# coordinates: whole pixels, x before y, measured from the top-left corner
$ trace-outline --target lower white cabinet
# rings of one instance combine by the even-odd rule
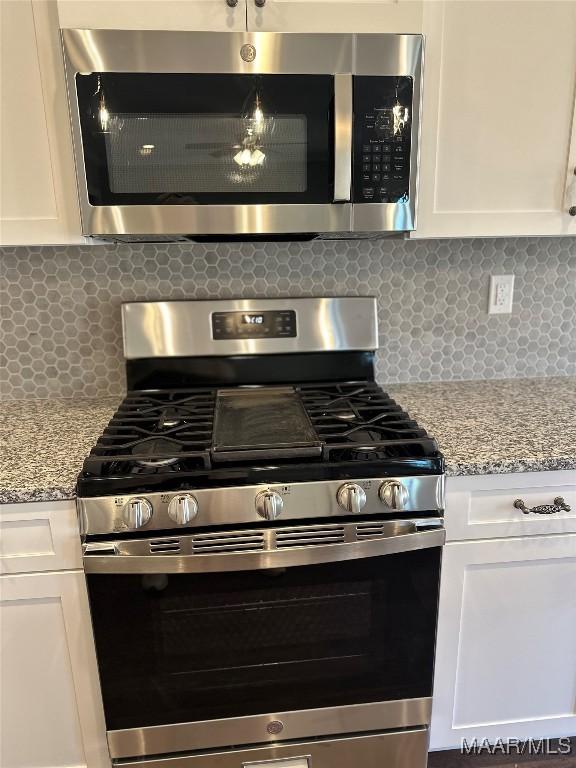
[[[458,749],[463,738],[493,741],[510,738],[552,738],[576,734],[576,534],[555,535],[447,543],[445,547],[442,574],[431,740],[431,749]]]
[[[4,768],[110,768],[84,575],[81,570],[32,574],[5,575],[0,577],[0,672],[2,704],[0,711],[0,765]]]

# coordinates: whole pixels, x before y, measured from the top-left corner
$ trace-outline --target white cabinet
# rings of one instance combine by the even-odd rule
[[[0,573],[22,573],[79,569],[83,566],[75,503],[71,501],[9,504],[0,506]]]
[[[80,570],[58,573],[6,575],[0,577],[0,674],[4,704],[0,711],[0,763],[3,768],[63,768],[68,767],[111,768],[107,749],[84,575]]]
[[[448,541],[474,539],[498,538],[566,533],[576,533],[576,470],[506,474],[449,478],[446,502],[446,532]],[[516,500],[522,500],[528,510],[541,507],[555,507],[555,512],[546,514],[530,511],[526,513],[513,505]],[[559,498],[564,500],[564,505],[554,506],[554,501]]]
[[[237,0],[236,4],[229,5],[227,0],[58,0],[58,8],[61,28],[183,30],[210,31],[246,31],[246,0]]]
[[[576,655],[573,650],[576,634],[576,534],[451,543],[445,546],[443,561],[431,736],[431,749],[457,749],[465,739],[549,738],[573,735],[576,731]]]
[[[3,705],[0,709],[0,765],[4,768],[110,768],[102,704],[85,579],[81,566],[80,540],[74,501],[0,505],[0,618],[0,675]]]
[[[416,0],[266,0],[264,5],[259,6],[256,0],[247,0],[247,14],[248,30],[255,31],[299,32],[305,33],[320,32],[345,33],[349,32],[386,33],[420,33],[422,26],[422,11],[423,3]]]
[[[500,0],[496,2],[468,0],[433,1],[424,4],[423,31],[426,36],[418,213],[416,237],[547,235],[576,235],[576,218],[568,213],[569,206],[576,205],[576,126],[573,127],[576,85],[576,2],[572,0]]]
[[[0,5],[1,66],[0,77],[0,245],[39,244],[65,244],[82,242],[79,208],[76,187],[56,4],[53,0],[1,0]]]
[[[252,0],[202,0],[96,0],[58,0],[61,28],[140,29],[227,31],[329,32],[421,32],[423,3],[419,0],[264,0],[263,4]]]

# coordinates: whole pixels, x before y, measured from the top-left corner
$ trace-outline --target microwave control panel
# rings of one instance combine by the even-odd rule
[[[411,77],[381,76],[354,76],[354,126],[353,203],[386,203],[407,202],[409,198],[413,81]]]

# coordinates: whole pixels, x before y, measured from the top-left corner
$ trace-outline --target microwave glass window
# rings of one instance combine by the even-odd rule
[[[305,115],[263,117],[256,133],[242,117],[222,114],[174,115],[169,114],[136,116],[120,113],[113,118],[105,138],[111,193],[136,193],[160,194],[168,190],[189,190],[195,193],[284,193],[305,193],[307,188],[307,121]]]
[[[334,180],[334,77],[326,75],[225,75],[97,73],[76,77],[89,197],[91,205],[283,203],[328,203],[333,200]]]

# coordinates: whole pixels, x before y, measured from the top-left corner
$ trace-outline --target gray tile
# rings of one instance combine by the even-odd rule
[[[0,248],[0,348],[7,362],[0,370],[0,394],[4,399],[109,395],[121,394],[124,386],[119,305],[124,301],[143,299],[219,298],[242,296],[376,295],[379,303],[380,343],[378,378],[384,383],[565,375],[576,373],[576,238],[519,238],[515,239],[335,241],[296,243],[189,245],[107,245],[86,247]],[[514,310],[511,315],[488,316],[486,307],[490,274],[512,272],[516,275]]]

